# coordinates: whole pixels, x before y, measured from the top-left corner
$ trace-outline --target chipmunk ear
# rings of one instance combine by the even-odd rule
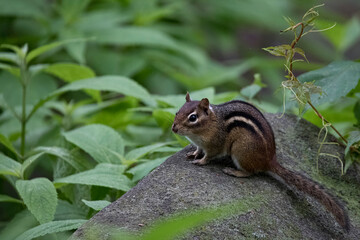
[[[206,98],[204,98],[200,101],[199,106],[200,108],[204,110],[207,115],[209,112],[209,106],[210,104],[208,99]]]
[[[189,92],[187,92],[186,96],[185,100],[186,98],[186,102],[188,102],[192,101],[190,97]]]

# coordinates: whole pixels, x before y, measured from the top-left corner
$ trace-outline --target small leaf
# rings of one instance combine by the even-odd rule
[[[359,124],[360,124],[360,100],[358,100],[355,105],[354,108],[354,110],[353,111],[356,118]]]
[[[56,210],[57,202],[57,193],[54,186],[51,181],[46,178],[36,178],[31,180],[20,180],[16,181],[16,188],[24,202],[27,207],[30,211],[41,224],[52,221]]]
[[[38,147],[33,150],[36,151],[40,151],[44,153],[58,157],[63,160],[65,161],[77,170],[80,171],[82,171],[86,169],[86,167],[81,161],[77,160],[75,156],[67,149],[58,147]]]
[[[44,153],[42,152],[43,153],[39,153],[28,158],[23,162],[21,169],[21,175],[23,179],[24,177],[25,171],[26,171],[28,167],[35,163]]]
[[[22,204],[24,202],[20,200],[9,196],[7,195],[0,194],[0,202],[11,202],[18,203]]]
[[[305,55],[305,52],[300,48],[294,48],[295,53],[297,53],[301,55],[307,62],[309,62]]]
[[[1,153],[0,154],[0,175],[10,175],[18,177],[20,177],[21,168],[21,164],[14,160],[8,157]]]
[[[85,39],[70,39],[72,40],[67,40],[56,42],[41,46],[29,52],[29,53],[26,58],[26,62],[28,63],[35,58],[53,49],[61,46],[65,44],[82,41],[85,41]]]
[[[19,60],[17,55],[13,53],[9,52],[0,52],[0,59],[1,61],[5,61],[13,63],[18,65],[19,64]]]
[[[276,46],[272,47],[262,48],[264,50],[275,56],[281,56],[286,57],[287,55],[287,51],[291,50],[291,46],[289,45],[278,45],[280,46]]]
[[[54,182],[58,187],[62,185],[62,183],[79,184],[92,185],[96,186],[100,186],[117,189],[119,190],[126,191],[130,190],[132,186],[131,182],[123,173],[126,167],[126,166],[122,165],[118,165],[105,163],[102,163],[97,165],[94,169],[86,171],[55,180]]]
[[[144,163],[142,163],[134,167],[127,171],[128,172],[134,175],[132,181],[136,182],[143,178],[145,176],[155,168],[157,167],[164,162],[167,158],[168,157],[163,157],[165,158],[160,158],[152,160],[150,160]]]
[[[20,155],[17,151],[13,146],[10,140],[0,133],[0,143],[3,145],[12,152],[18,156],[20,156]]]
[[[144,156],[149,153],[150,153],[158,148],[159,148],[166,145],[171,144],[168,142],[164,142],[166,143],[161,143],[153,144],[151,145],[138,148],[136,148],[127,153],[125,157],[126,160],[136,160]]]
[[[349,151],[351,146],[356,143],[359,142],[360,142],[360,131],[353,131],[349,133],[349,136],[347,145],[345,150],[345,154],[347,154]]]
[[[49,234],[55,233],[72,230],[78,228],[86,222],[87,222],[87,220],[81,219],[76,219],[72,220],[66,220],[54,221],[43,224],[40,225],[28,230],[20,235],[14,240],[29,240],[43,236]]]
[[[120,163],[121,157],[124,153],[124,142],[122,138],[118,132],[107,126],[98,124],[92,124],[94,125],[89,125],[64,133],[66,140],[76,145],[92,156],[97,162],[102,163],[106,162],[109,163]]]
[[[104,200],[93,201],[89,201],[82,199],[82,202],[84,202],[84,204],[93,209],[97,211],[100,211],[101,210],[110,204],[111,204],[111,202]]]

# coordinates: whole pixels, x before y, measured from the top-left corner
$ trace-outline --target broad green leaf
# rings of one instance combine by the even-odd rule
[[[65,138],[70,142],[76,145],[92,156],[97,162],[102,163],[120,163],[121,157],[124,153],[124,142],[121,136],[116,131],[111,128],[104,125],[96,124],[92,124],[94,125],[89,125],[64,133]]]
[[[4,145],[5,147],[18,156],[20,156],[20,155],[17,151],[13,146],[10,140],[6,137],[0,133],[0,144]]]
[[[36,154],[26,159],[23,163],[21,169],[21,175],[23,179],[24,177],[25,171],[26,171],[28,167],[37,162],[37,161],[44,153],[42,152],[37,154]]]
[[[141,100],[146,104],[152,106],[156,106],[156,102],[148,92],[147,90],[133,80],[124,77],[116,76],[103,76],[94,78],[81,80],[71,83],[61,88],[38,101],[35,105],[31,110],[27,118],[29,118],[42,106],[47,102],[56,96],[57,96],[68,91],[74,91],[86,89],[89,89],[105,91],[111,91],[119,93],[137,98]]]
[[[34,3],[34,1],[24,0],[10,0],[12,1],[6,0],[0,0],[0,7],[1,5],[0,11],[0,15],[3,16],[27,17],[33,17],[35,18],[44,17],[44,13],[39,6],[39,5]]]
[[[323,68],[300,75],[298,78],[301,82],[314,82],[314,84],[322,88],[322,91],[326,94],[312,96],[311,100],[315,104],[321,104],[329,102],[333,102],[337,100],[342,97],[346,96],[352,89],[356,87],[360,78],[360,63],[356,62],[348,61],[338,61],[334,62]]]
[[[56,186],[61,186],[62,183],[69,184],[80,184],[100,186],[117,189],[119,190],[126,191],[130,190],[132,186],[131,182],[123,173],[126,167],[126,166],[122,165],[118,165],[105,163],[99,163],[94,169],[86,171],[55,180]]]
[[[93,70],[88,67],[72,63],[57,63],[49,65],[43,70],[46,72],[54,75],[67,82],[73,82],[77,80],[96,77],[95,76],[95,74]]]
[[[85,39],[69,39],[71,40],[67,40],[56,42],[41,46],[29,52],[29,53],[26,57],[26,62],[28,63],[35,58],[53,49],[64,45],[70,43],[81,41],[85,41]]]
[[[18,180],[16,183],[16,188],[24,202],[27,207],[30,211],[41,224],[52,221],[56,210],[57,202],[57,193],[55,188],[51,181],[46,178],[36,178],[31,180]]]
[[[249,99],[252,99],[261,89],[262,88],[258,85],[256,84],[252,84],[243,88],[242,89],[240,92],[241,94]]]
[[[123,27],[110,29],[106,29],[101,31],[97,31],[91,34],[91,36],[95,36],[97,42],[107,44],[123,45],[138,46],[138,45],[143,46],[163,47],[173,49],[177,48],[175,43],[173,39],[164,33],[154,29],[142,27],[136,27],[130,26],[132,27]]]
[[[133,176],[132,181],[136,182],[141,179],[154,169],[164,162],[167,158],[168,157],[163,157],[165,158],[160,158],[152,160],[150,160],[144,163],[142,163],[134,167],[127,171],[128,172],[132,174],[133,174]]]
[[[16,240],[29,240],[49,234],[55,233],[72,230],[78,228],[88,220],[80,219],[75,219],[73,220],[66,220],[54,221],[42,224],[26,231],[16,238]]]
[[[38,225],[39,224],[38,222],[32,214],[26,209],[18,213],[9,221],[7,223],[1,230],[0,235],[0,239],[13,240],[24,232]]]
[[[103,76],[99,77],[80,80],[69,84],[57,90],[54,94],[58,94],[63,93],[69,91],[74,91],[78,90],[89,89],[105,91],[111,91],[123,94],[128,96],[132,96],[141,100],[147,105],[155,106],[156,104],[147,90],[136,82],[128,78],[119,76]]]
[[[91,78],[95,77],[95,74],[93,70],[88,67],[72,63],[57,63],[50,65],[43,69],[43,71],[53,75],[67,82],[72,82],[83,79]],[[99,101],[100,99],[100,94],[98,91],[92,90],[86,90],[87,93],[95,99]]]
[[[66,201],[59,199],[54,218],[54,221],[62,220],[77,219],[86,219],[86,211],[78,206],[74,204],[72,204],[67,201]]]
[[[57,147],[38,147],[34,149],[34,151],[38,151],[51,155],[58,157],[66,162],[76,169],[76,170],[81,171],[86,169],[86,167],[81,161],[76,159],[76,158],[68,149]]]
[[[9,196],[7,195],[0,194],[0,202],[11,202],[18,203],[22,204],[24,202],[20,200]]]
[[[212,221],[216,219],[221,219],[235,215],[244,214],[252,210],[260,207],[263,202],[259,197],[247,197],[234,203],[226,204],[220,207],[203,209],[195,211],[194,210],[190,211],[180,214],[175,214],[172,216],[162,220],[156,222],[150,227],[144,230],[141,240],[164,239],[175,239],[181,236],[193,228]]]
[[[166,143],[159,143],[142,147],[138,148],[136,148],[132,150],[125,155],[125,159],[128,160],[136,160],[146,155],[147,154],[152,152],[158,148],[159,148],[166,145],[171,144],[168,142],[164,142]]]
[[[8,157],[1,153],[0,154],[0,175],[10,175],[18,177],[20,177],[21,168],[21,164],[14,160]]]
[[[82,202],[84,202],[84,204],[93,209],[97,211],[100,211],[101,210],[110,204],[112,203],[110,202],[105,200],[89,201],[82,199]]]

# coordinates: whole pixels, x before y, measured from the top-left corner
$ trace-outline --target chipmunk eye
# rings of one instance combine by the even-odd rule
[[[191,122],[195,122],[197,119],[197,115],[195,114],[191,114],[189,117],[189,121]]]

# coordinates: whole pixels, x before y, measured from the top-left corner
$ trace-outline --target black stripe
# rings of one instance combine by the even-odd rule
[[[224,106],[229,104],[240,103],[238,104],[243,104],[247,105],[251,107],[258,112],[263,116],[262,112],[257,108],[253,105],[245,101],[239,100],[231,100],[233,101],[226,102],[222,104],[218,105],[219,106]]]
[[[244,112],[236,111],[234,111],[225,116],[225,121],[228,120],[233,117],[244,117],[245,119],[249,119],[251,121],[259,128],[261,132],[264,132],[264,129],[261,123],[254,117],[248,113]]]
[[[237,127],[244,128],[251,132],[252,134],[257,135],[256,130],[255,131],[254,127],[247,123],[242,121],[236,121],[238,120],[234,121],[230,124],[227,127],[227,132],[231,132],[232,129]]]

